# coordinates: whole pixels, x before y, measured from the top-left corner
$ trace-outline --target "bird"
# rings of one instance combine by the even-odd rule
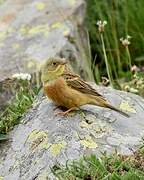
[[[41,69],[41,79],[43,84],[43,88],[45,95],[49,98],[59,107],[64,107],[68,110],[61,112],[57,113],[61,115],[66,115],[70,112],[75,110],[79,108],[83,105],[89,104],[106,108],[116,111],[121,114],[127,117],[129,117],[130,116],[126,113],[115,107],[108,102],[105,97],[104,97],[99,93],[87,82],[82,79],[79,75],[74,73],[70,67],[67,60],[63,58],[61,58],[51,57],[42,64]]]

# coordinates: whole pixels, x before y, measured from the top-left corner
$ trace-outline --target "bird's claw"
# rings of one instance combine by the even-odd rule
[[[54,114],[57,116],[65,116],[69,113],[62,112],[58,112]]]
[[[69,113],[75,109],[76,108],[72,108],[68,109],[68,110],[63,112],[59,112],[55,114],[56,116],[60,115],[61,116],[65,116],[69,114]]]

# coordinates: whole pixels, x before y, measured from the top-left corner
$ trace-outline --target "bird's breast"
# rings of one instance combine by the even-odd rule
[[[56,104],[61,105],[61,104],[63,101],[64,97],[64,93],[66,85],[66,83],[64,79],[63,78],[59,78],[53,81],[51,81],[44,85],[44,91],[46,95],[56,103]]]

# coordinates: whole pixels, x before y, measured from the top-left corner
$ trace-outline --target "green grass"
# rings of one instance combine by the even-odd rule
[[[7,134],[15,125],[19,123],[21,118],[26,111],[31,107],[39,91],[39,90],[36,86],[32,85],[29,81],[25,80],[16,80],[16,81],[13,85],[13,90],[15,93],[15,95],[9,103],[5,109],[0,115],[0,140],[4,140],[4,134]]]
[[[137,1],[133,0],[112,0],[108,1],[104,0],[86,0],[87,4],[87,13],[85,21],[89,32],[91,49],[93,59],[97,57],[95,61],[95,76],[99,75],[100,77],[107,76],[106,66],[105,63],[100,36],[97,25],[96,24],[98,20],[106,20],[107,22],[103,36],[104,41],[107,55],[110,72],[114,80],[125,77],[131,78],[130,65],[130,57],[132,65],[137,64],[140,68],[144,63],[144,30],[143,32],[144,26],[144,1],[142,0]],[[132,36],[131,40],[131,44],[129,46],[129,54],[126,48],[121,45],[120,38],[122,37],[126,38],[126,34]],[[95,79],[98,83],[98,79],[96,76]]]
[[[64,166],[56,164],[52,169],[53,174],[60,180],[111,180],[143,180],[144,178],[144,149],[142,148],[137,152],[135,153],[131,156],[124,156],[116,154],[110,155],[103,154],[101,158],[97,158],[94,154],[89,157],[84,157],[79,160],[74,161],[70,162],[68,161],[66,165]]]

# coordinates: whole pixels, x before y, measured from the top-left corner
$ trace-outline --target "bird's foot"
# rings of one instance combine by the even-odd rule
[[[60,112],[56,113],[56,115],[65,116],[67,115],[72,111],[76,109],[77,108],[73,107],[63,112]]]

